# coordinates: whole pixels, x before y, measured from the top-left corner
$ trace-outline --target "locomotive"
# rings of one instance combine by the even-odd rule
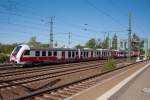
[[[91,60],[106,59],[111,56],[111,57],[116,58],[123,58],[127,57],[128,53],[125,51],[116,50],[100,49],[90,49],[86,48],[82,49],[64,48],[51,48],[45,49],[47,48],[42,49],[32,48],[25,44],[21,45],[17,45],[19,46],[15,47],[10,56],[10,61],[17,64],[27,65],[32,64],[30,65],[34,64],[51,63],[63,63],[72,62],[87,61]],[[138,53],[132,51],[130,55],[133,57],[133,56],[137,56]]]

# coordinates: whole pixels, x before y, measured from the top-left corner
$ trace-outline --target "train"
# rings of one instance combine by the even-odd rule
[[[27,65],[41,64],[48,63],[60,63],[77,62],[84,61],[104,59],[108,59],[108,57],[112,57],[117,59],[118,58],[124,58],[128,56],[128,55],[127,51],[116,50],[100,49],[95,49],[85,48],[81,49],[69,48],[47,48],[41,49],[29,47],[28,45],[24,44],[16,46],[10,55],[10,62],[12,62],[16,64]],[[138,53],[133,51],[131,52],[130,53],[131,57],[135,57],[138,56]]]

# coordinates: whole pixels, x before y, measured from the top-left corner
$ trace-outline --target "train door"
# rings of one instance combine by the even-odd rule
[[[65,51],[62,51],[62,60],[66,59],[65,58]]]

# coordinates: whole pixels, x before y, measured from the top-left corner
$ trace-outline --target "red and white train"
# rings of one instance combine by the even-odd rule
[[[31,48],[27,45],[18,45],[12,52],[10,56],[10,61],[15,63],[18,64],[24,64],[22,65],[31,64],[48,63],[64,63],[68,62],[83,61],[93,60],[100,59],[106,59],[110,56],[116,58],[123,58],[127,56],[127,52],[126,51],[122,51],[114,50],[108,51],[108,49],[95,49],[97,50],[91,49],[80,49],[62,48],[55,48],[49,49],[51,48],[45,49],[39,49]],[[137,56],[137,53],[135,52],[131,52],[131,56]]]

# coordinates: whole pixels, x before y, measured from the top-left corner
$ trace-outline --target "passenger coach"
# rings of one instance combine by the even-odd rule
[[[113,50],[109,51],[108,49],[95,49],[97,50],[91,49],[87,49],[89,48],[83,49],[79,49],[63,48],[59,48],[45,49],[41,49],[31,48],[27,45],[19,45],[13,50],[10,56],[10,61],[19,64],[34,64],[51,63],[64,63],[68,62],[83,61],[93,60],[102,59],[106,59],[110,56],[114,57],[115,58],[126,57],[126,55],[127,55],[125,51],[121,51]]]

